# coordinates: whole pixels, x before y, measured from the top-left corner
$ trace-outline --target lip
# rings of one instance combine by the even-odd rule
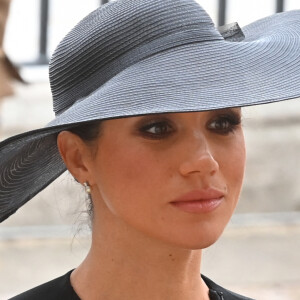
[[[221,204],[224,199],[225,194],[217,189],[209,188],[208,189],[194,190],[182,195],[178,198],[170,202],[173,206],[177,208],[186,212],[193,213],[206,213],[210,212],[214,210]]]

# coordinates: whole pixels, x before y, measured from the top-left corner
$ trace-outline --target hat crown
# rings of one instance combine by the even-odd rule
[[[209,15],[193,0],[119,0],[107,4],[97,9],[82,20],[61,42],[54,53],[50,63],[50,82],[53,98],[53,105],[54,111],[57,115],[64,111],[77,101],[92,93],[119,72],[142,59],[154,54],[172,47],[201,40],[223,39],[216,29]],[[154,40],[159,41],[153,45]],[[165,46],[161,47],[164,42]]]

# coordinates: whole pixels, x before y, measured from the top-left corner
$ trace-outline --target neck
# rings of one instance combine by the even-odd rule
[[[121,224],[122,231],[111,226],[108,232],[103,225],[99,226],[94,224],[92,236],[92,245],[89,254],[80,266],[72,273],[71,280],[73,287],[81,299],[99,299],[100,295],[104,299],[142,299],[146,300],[155,299],[171,299],[175,300],[184,299],[192,300],[199,299],[208,299],[208,289],[202,280],[200,275],[201,255],[201,250],[181,249],[146,236],[141,234],[123,223]]]

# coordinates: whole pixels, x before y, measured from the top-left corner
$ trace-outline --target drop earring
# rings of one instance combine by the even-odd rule
[[[91,188],[88,182],[84,182],[83,184],[85,189],[86,194],[89,200],[90,198],[91,200]]]

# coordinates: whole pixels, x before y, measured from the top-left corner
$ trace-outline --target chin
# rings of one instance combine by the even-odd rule
[[[192,246],[194,247],[190,249],[196,250],[201,249],[205,249],[209,247],[215,243],[219,239],[220,235],[219,236],[208,239],[203,240],[198,243],[198,244]]]
[[[212,245],[220,238],[230,219],[232,214],[232,210],[226,209],[224,212],[224,209],[219,209],[210,214],[200,215],[195,214],[185,215],[184,218],[177,218],[176,222],[172,222],[172,226],[168,227],[166,231],[162,230],[161,233],[168,241],[182,248],[194,250],[199,249],[203,249],[207,248]]]
[[[197,241],[198,240],[191,241],[190,243],[186,243],[185,248],[187,249],[194,250],[198,250],[207,248],[214,244],[219,238],[221,236],[219,235],[215,236],[206,236],[206,237],[201,239]]]
[[[182,231],[178,236],[178,231],[176,235],[169,235],[167,239],[167,240],[164,241],[176,247],[184,249],[197,250],[204,249],[209,247],[215,243],[220,237],[221,236],[224,229],[224,227],[220,227],[216,228],[210,228],[207,230],[203,230],[203,227],[200,231],[194,232],[188,231],[190,232],[184,232]]]

